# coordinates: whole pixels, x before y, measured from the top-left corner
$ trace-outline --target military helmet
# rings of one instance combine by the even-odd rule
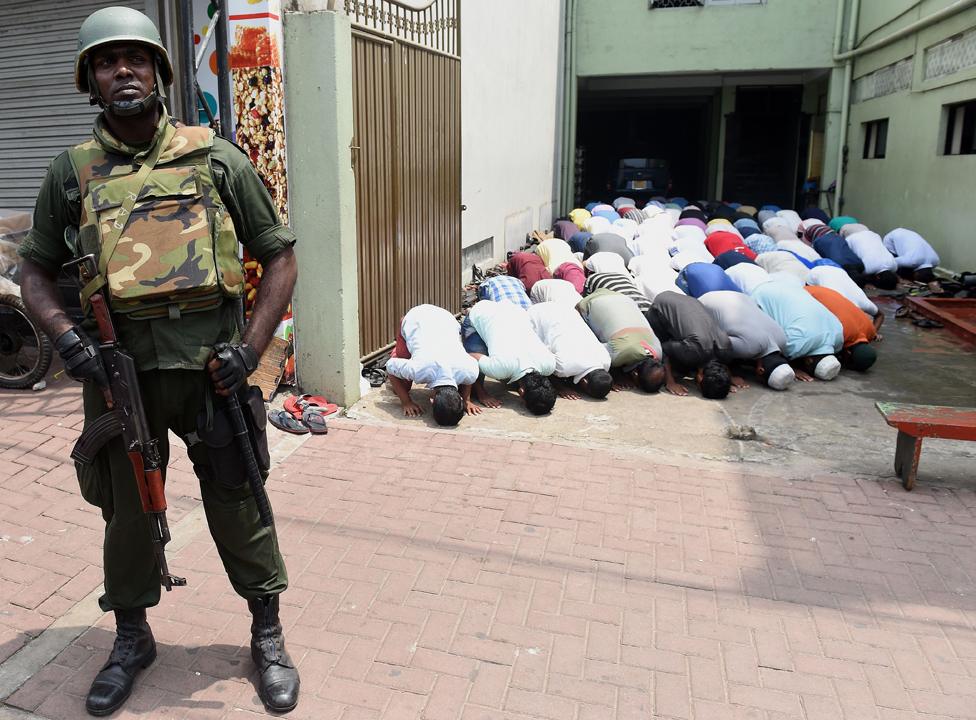
[[[162,43],[158,29],[146,15],[132,8],[115,6],[101,9],[93,13],[83,22],[79,31],[77,53],[74,72],[76,88],[82,92],[92,92],[89,85],[88,56],[92,51],[103,45],[119,42],[134,42],[150,46],[156,51],[159,59],[157,66],[160,78],[164,86],[171,85],[173,78],[173,68],[166,49]]]

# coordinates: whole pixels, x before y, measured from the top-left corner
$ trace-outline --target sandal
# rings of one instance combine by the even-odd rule
[[[302,414],[302,423],[312,435],[324,435],[328,433],[328,430],[324,414],[316,408],[310,407],[304,410]]]
[[[900,305],[897,309],[893,315],[897,318],[903,318],[908,316],[911,312],[911,308],[907,305]]]
[[[283,410],[278,410],[268,413],[268,420],[275,428],[291,434],[302,435],[310,433],[310,428],[294,418],[290,412]]]
[[[328,416],[338,412],[339,408],[338,404],[328,402],[324,397],[309,394],[305,394],[300,396],[292,396],[286,399],[283,404],[284,410],[290,412],[295,419],[300,420],[307,409],[312,408],[317,409],[322,416]]]
[[[381,387],[386,382],[387,376],[386,371],[377,366],[370,366],[372,367],[367,367],[362,370],[362,376],[367,379],[371,387],[376,388]]]
[[[925,317],[917,317],[912,319],[912,323],[917,326],[923,328],[943,328],[945,324]]]

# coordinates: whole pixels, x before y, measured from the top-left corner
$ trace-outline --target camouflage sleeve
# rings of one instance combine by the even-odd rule
[[[233,219],[239,240],[258,261],[265,264],[280,252],[294,245],[297,239],[291,229],[282,223],[270,194],[246,154],[233,144],[219,137],[215,141],[212,158],[216,170],[218,189]]]
[[[61,265],[71,259],[72,253],[64,239],[65,229],[69,226],[77,227],[80,215],[80,198],[76,179],[67,153],[62,153],[52,161],[40,188],[36,201],[32,228],[18,250],[19,255],[56,274],[60,269]]]

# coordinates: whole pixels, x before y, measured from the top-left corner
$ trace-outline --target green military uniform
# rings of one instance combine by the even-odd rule
[[[235,302],[224,294],[225,299],[211,297],[195,306],[192,302],[177,306],[159,303],[163,313],[116,312],[113,318],[121,345],[135,358],[150,432],[159,442],[163,472],[168,460],[168,429],[191,442],[188,453],[201,482],[201,493],[211,533],[235,591],[246,599],[278,594],[287,587],[287,577],[274,528],[263,528],[245,478],[216,480],[210,469],[206,445],[194,442],[199,414],[213,411],[213,390],[204,367],[215,343],[239,341]],[[104,553],[105,591],[99,602],[104,611],[148,607],[158,603],[161,590],[148,530],[131,467],[120,437],[104,446],[91,469],[78,471],[83,497],[100,508],[106,523]],[[90,252],[83,237],[92,194],[84,189],[97,180],[113,177],[120,165],[138,166],[167,132],[173,137],[172,122],[164,113],[153,142],[141,147],[128,146],[111,135],[101,116],[95,121],[94,142],[87,148],[112,161],[89,167],[79,183],[78,148],[61,154],[52,162],[37,199],[33,228],[19,250],[21,255],[55,274],[77,251],[65,242],[65,228],[82,226],[81,249]],[[232,144],[218,137],[213,139],[206,167],[227,217],[222,221],[258,261],[265,263],[295,243],[294,233],[282,225],[269,195],[246,155]],[[87,383],[84,389],[85,421],[89,424],[107,411],[99,389]],[[124,303],[123,288],[110,278],[113,302]],[[90,321],[83,326],[94,336],[94,325]],[[165,187],[160,195],[173,195]]]

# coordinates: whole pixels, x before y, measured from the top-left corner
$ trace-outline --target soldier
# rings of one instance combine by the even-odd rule
[[[75,86],[103,109],[95,121],[94,138],[55,157],[37,197],[33,229],[23,244],[23,298],[61,354],[68,376],[83,381],[86,428],[107,410],[98,383],[106,375],[89,320],[75,327],[60,305],[55,274],[74,255],[93,253],[99,260],[98,284],[109,298],[119,342],[134,357],[150,433],[159,440],[162,469],[168,461],[167,431],[171,429],[187,441],[211,533],[234,590],[246,600],[252,615],[251,653],[260,674],[258,692],[268,709],[285,713],[297,705],[300,680],[286,649],[279,619],[279,594],[287,588],[287,576],[274,527],[263,527],[246,479],[219,461],[214,443],[197,439],[214,426],[223,406],[219,398],[237,391],[256,367],[290,299],[297,274],[293,233],[282,224],[266,189],[243,151],[206,128],[184,126],[170,117],[162,101],[174,71],[157,29],[145,15],[129,8],[113,7],[94,12],[81,26],[75,70]],[[145,611],[160,601],[160,582],[132,468],[119,437],[103,446],[89,470],[79,465],[78,474],[83,498],[100,508],[105,521],[103,610],[115,612],[118,633],[112,652],[91,686],[86,704],[89,714],[106,716],[120,707],[130,695],[136,674],[155,660],[156,649]],[[265,266],[260,298],[242,338],[238,303],[244,288],[239,241]],[[76,248],[66,242],[71,227],[78,228]],[[227,342],[229,349],[215,356],[213,346]]]

